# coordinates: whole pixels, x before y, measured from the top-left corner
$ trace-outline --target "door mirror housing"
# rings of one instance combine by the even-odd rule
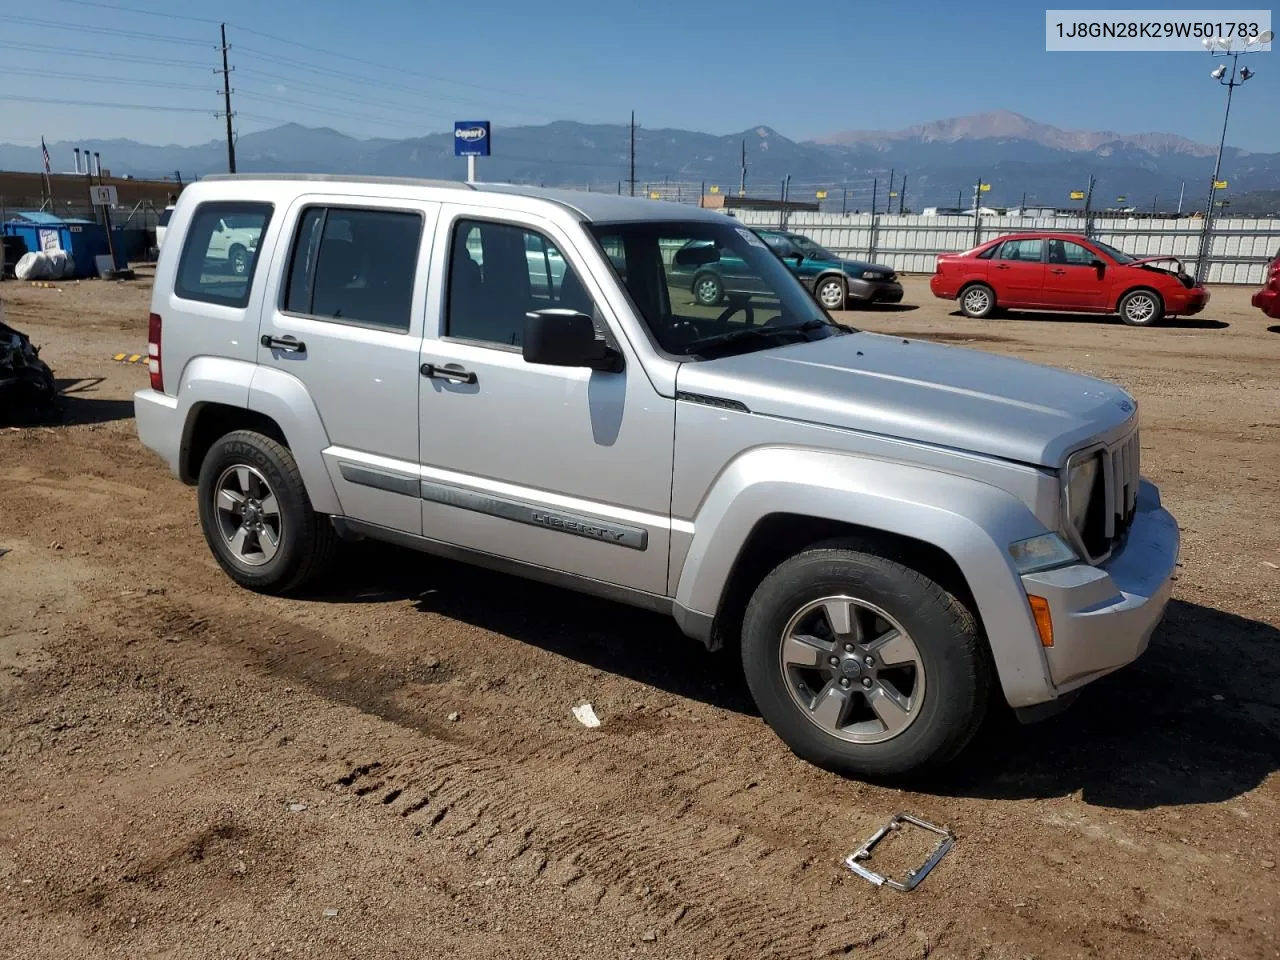
[[[1091,266],[1098,270],[1105,270],[1106,265],[1104,261],[1098,258],[1094,258],[1091,262]]]
[[[620,372],[622,368],[622,354],[596,335],[594,323],[590,317],[575,310],[563,308],[549,308],[526,313],[522,347],[523,359],[529,363],[559,366],[582,367],[611,372]]]

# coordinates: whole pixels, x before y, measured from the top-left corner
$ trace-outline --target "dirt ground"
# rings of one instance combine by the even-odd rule
[[[906,305],[846,316],[867,329],[941,340],[1075,369],[1125,384],[1142,404],[1145,469],[1184,528],[1184,559],[1167,619],[1138,663],[1096,684],[1065,714],[1032,727],[994,716],[958,773],[924,793],[843,781],[796,760],[755,714],[733,655],[706,653],[662,618],[386,547],[352,549],[332,582],[306,599],[267,599],[237,588],[218,570],[199,532],[193,496],[135,438],[130,394],[146,382],[146,366],[110,360],[119,351],[144,353],[149,281],[0,287],[9,322],[32,335],[60,379],[65,412],[56,422],[0,429],[0,635],[0,955],[25,958],[332,957],[666,957],[1247,958],[1280,956],[1280,449],[1280,332],[1248,305],[1249,289],[1217,288],[1203,317],[1158,329],[1129,329],[1113,319],[1032,316],[968,322],[910,277]],[[951,826],[957,845],[914,893],[875,888],[844,870],[840,860],[898,810]],[[588,699],[603,723],[588,730],[569,711]]]

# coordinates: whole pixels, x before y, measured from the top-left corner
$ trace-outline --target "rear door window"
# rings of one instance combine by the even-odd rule
[[[1018,262],[1041,262],[1043,241],[1039,238],[1028,238],[1005,241],[995,259]]]
[[[186,234],[175,280],[174,292],[180,298],[243,309],[247,304],[258,260],[259,242],[269,223],[274,208],[268,203],[236,202],[210,202],[197,206]]]
[[[326,320],[407,332],[410,326],[412,298],[423,220],[417,212],[316,206],[304,210],[295,238],[283,307],[285,311]]]

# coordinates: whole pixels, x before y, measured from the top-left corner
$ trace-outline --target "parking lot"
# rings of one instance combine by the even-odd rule
[[[301,599],[264,598],[233,586],[202,540],[193,497],[135,438],[130,393],[144,385],[149,279],[132,283],[0,284],[8,323],[31,335],[58,376],[66,409],[60,421],[0,428],[0,634],[0,941],[12,957],[657,957],[1258,958],[1280,956],[1280,333],[1248,302],[1253,288],[1217,286],[1203,315],[1153,329],[1127,328],[1115,318],[1031,315],[972,322],[929,294],[926,277],[907,277],[904,305],[840,315],[866,329],[1023,357],[1118,381],[1139,399],[1144,468],[1183,527],[1183,562],[1165,623],[1137,664],[1092,686],[1067,713],[1029,728],[995,715],[956,774],[922,793],[845,781],[796,760],[755,713],[733,654],[708,654],[660,617],[386,547],[351,548],[329,585]],[[913,893],[876,888],[845,870],[840,861],[898,810],[951,826],[957,845]],[[591,701],[603,725],[588,730],[570,712]]]

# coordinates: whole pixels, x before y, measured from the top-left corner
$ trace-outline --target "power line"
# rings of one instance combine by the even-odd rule
[[[87,7],[152,16],[159,16],[166,19],[215,24],[221,23],[216,19],[197,17],[164,11],[147,10],[123,5],[99,2],[95,0],[55,0],[55,2],[67,3]]]
[[[160,41],[203,46],[209,46],[208,41],[170,35],[149,33],[95,25],[68,23],[53,21],[35,20],[27,18],[0,18],[9,22],[23,25],[65,30],[111,36],[118,36],[133,39]]]
[[[73,55],[79,58],[98,59],[113,61],[138,63],[153,66],[162,66],[175,68],[196,69],[207,72],[209,65],[195,64],[189,61],[168,60],[148,57],[101,53],[96,51],[31,43],[11,43],[0,41],[0,48],[32,52]]]
[[[151,104],[141,104],[95,101],[75,100],[60,98],[45,98],[0,94],[0,101],[37,103],[59,105],[66,105],[128,109],[139,109],[159,111],[195,113],[208,114],[210,110],[203,108],[170,106]]]
[[[150,79],[127,78],[90,74],[78,74],[54,72],[40,69],[40,79],[64,79],[91,82],[95,84],[113,84],[140,85],[153,88],[207,91],[214,89],[205,84],[188,84],[167,82]],[[19,75],[27,77],[31,76],[31,69],[18,69],[0,68],[0,75]]]

